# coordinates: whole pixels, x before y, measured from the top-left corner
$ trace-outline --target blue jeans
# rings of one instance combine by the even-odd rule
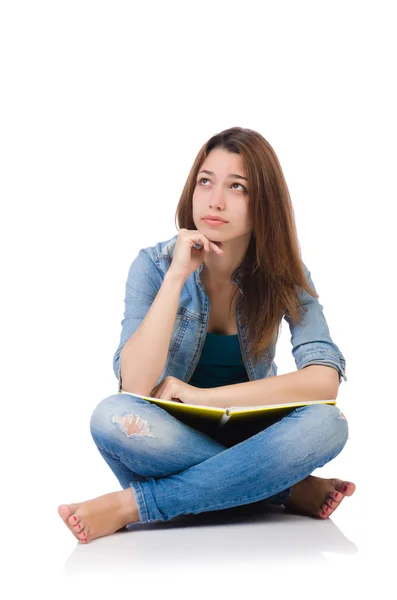
[[[94,410],[90,422],[91,435],[100,453],[119,481],[123,489],[133,488],[141,523],[167,521],[177,516],[219,510],[264,500],[274,504],[283,504],[288,498],[294,485],[331,460],[341,452],[348,438],[348,422],[336,406],[323,404],[299,407],[277,421],[256,431],[254,426],[234,430],[234,439],[229,439],[226,430],[211,428],[205,432],[187,425],[158,406],[138,397],[121,393],[104,398]]]

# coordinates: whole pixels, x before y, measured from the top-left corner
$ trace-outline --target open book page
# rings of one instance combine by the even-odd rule
[[[183,409],[185,407],[189,408],[211,410],[225,412],[225,408],[213,406],[203,405],[198,405],[194,404],[184,403],[176,399],[170,400],[163,399],[159,398],[155,398],[150,396],[144,396],[140,394],[128,392],[122,390],[117,393],[127,394],[134,396],[160,404],[164,404],[169,405],[173,407]]]
[[[332,404],[336,404],[336,399],[330,399],[328,400],[318,400],[297,402],[285,403],[274,404],[253,406],[233,406],[229,408],[230,412],[255,410],[262,409],[277,409],[290,408],[310,405],[315,404],[325,404],[323,403]]]
[[[221,407],[183,403],[176,400],[168,400],[155,398],[129,392],[118,392],[127,394],[141,398],[159,406],[175,417],[179,419],[187,425],[208,431],[224,427],[238,427],[241,423],[266,421],[269,422],[287,415],[296,408],[312,404],[336,404],[336,400],[332,399],[328,400],[319,400],[278,404],[273,404],[257,406],[243,406]]]
[[[123,391],[119,393],[124,393],[146,399],[150,400],[156,403],[163,403],[182,408],[185,407],[209,410],[213,409],[218,411],[229,412],[264,410],[291,408],[315,404],[321,404],[325,403],[332,404],[336,404],[336,399],[322,400],[318,400],[284,403],[261,405],[239,406],[233,406],[225,408],[214,406],[190,404],[188,403],[183,403],[178,400],[167,400],[159,398],[153,398],[149,396],[145,396]]]

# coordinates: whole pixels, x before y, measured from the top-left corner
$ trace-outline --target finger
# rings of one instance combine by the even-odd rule
[[[164,400],[168,400],[168,401],[172,400],[172,394],[169,388],[170,387],[165,386],[161,393],[161,396],[158,397]]]
[[[220,255],[224,254],[224,251],[215,244],[213,243],[211,243],[212,248],[216,250],[216,253]]]
[[[209,240],[200,234],[194,239],[195,243],[195,246],[199,246],[198,250],[199,249],[200,250],[204,247],[205,250],[209,250],[210,243]]]
[[[199,232],[198,231],[193,233],[187,230],[187,237],[192,246],[198,246],[202,247],[203,245],[205,249],[209,248],[211,243],[205,235]]]
[[[155,391],[155,396],[153,396],[159,399],[161,398],[164,399],[164,389],[163,391],[160,387],[159,389]]]

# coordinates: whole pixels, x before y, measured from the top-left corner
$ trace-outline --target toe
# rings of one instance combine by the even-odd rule
[[[66,521],[72,514],[74,512],[72,508],[73,505],[72,505],[63,504],[58,506],[58,513],[61,517],[62,519]]]
[[[77,538],[80,540],[86,541],[88,536],[86,531],[84,531],[82,532],[77,534]]]
[[[74,527],[79,521],[79,516],[74,514],[75,510],[77,509],[78,505],[74,504],[68,504],[70,505],[63,504],[58,506],[58,512],[69,529],[74,533]],[[84,526],[84,524],[81,525]]]
[[[328,497],[326,501],[325,506],[327,506],[332,510],[333,510],[337,507],[338,503],[337,500],[333,499],[331,495],[330,497]]]
[[[347,496],[352,496],[356,488],[355,484],[352,482],[344,482],[345,486],[344,487],[344,491],[343,493]]]
[[[340,503],[343,498],[344,497],[342,493],[337,491],[333,491],[330,495],[329,493],[329,498],[333,500],[336,503],[335,506]]]
[[[77,539],[77,533],[83,529],[84,523],[80,522],[78,515],[73,514],[76,509],[77,509],[78,505],[74,504],[68,505],[59,505],[58,510],[59,515],[61,516],[64,522]],[[74,524],[77,523],[77,525]]]
[[[74,525],[77,521],[73,521],[69,520],[72,519],[73,515],[79,506],[76,504],[63,504],[58,506],[58,513],[62,518],[65,522],[65,523]]]
[[[354,483],[347,481],[339,479],[333,479],[336,490],[340,492],[343,496],[351,496],[354,492],[356,487]]]
[[[321,508],[326,514],[327,515],[331,514],[331,512],[333,512],[329,505],[326,503],[324,503]]]
[[[68,521],[69,525],[73,526],[77,525],[80,521],[80,515],[75,513],[68,518]]]

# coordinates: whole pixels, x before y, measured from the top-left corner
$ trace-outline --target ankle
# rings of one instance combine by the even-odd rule
[[[138,506],[137,505],[134,492],[131,486],[120,492],[122,500],[122,512],[127,524],[134,521],[139,520]]]

